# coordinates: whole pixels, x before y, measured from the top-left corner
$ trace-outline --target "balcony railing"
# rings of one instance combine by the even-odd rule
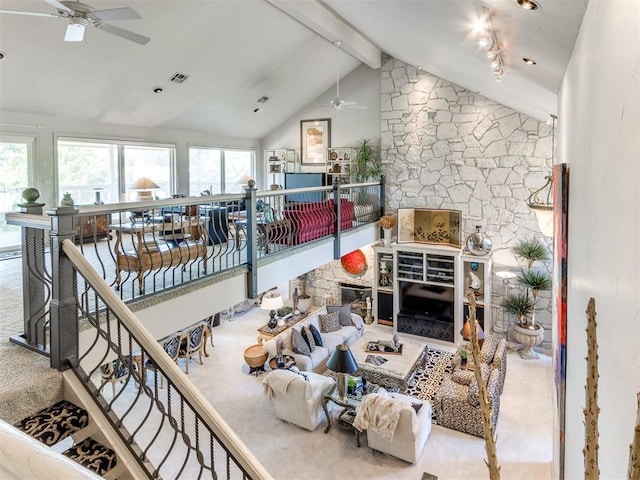
[[[382,212],[384,186],[382,182],[259,192],[251,187],[243,194],[204,196],[119,204],[54,208],[43,214],[41,205],[22,205],[22,213],[7,213],[7,223],[23,226],[23,260],[25,307],[23,333],[12,337],[12,341],[45,354],[50,352],[51,325],[50,300],[55,297],[52,278],[60,278],[63,284],[76,285],[76,291],[82,293],[86,287],[84,279],[60,270],[60,253],[57,246],[65,239],[73,240],[87,261],[122,300],[128,303],[221,273],[243,268],[247,271],[247,298],[256,298],[260,263],[270,257],[286,256],[289,251],[311,243],[333,239],[335,258],[339,258],[341,233],[378,220]],[[47,244],[51,244],[51,255],[45,255]],[[67,313],[75,316],[75,310]]]

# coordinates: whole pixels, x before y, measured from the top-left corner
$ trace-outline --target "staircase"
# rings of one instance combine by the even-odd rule
[[[18,422],[14,426],[33,438],[50,447],[55,451],[73,460],[98,475],[107,479],[130,478],[125,469],[118,461],[116,453],[109,447],[105,445],[94,437],[101,437],[101,432],[95,423],[90,423],[88,411],[67,400],[62,400]]]

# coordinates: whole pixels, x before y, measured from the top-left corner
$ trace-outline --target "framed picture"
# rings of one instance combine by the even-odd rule
[[[330,136],[331,138],[330,125],[331,119],[327,119],[309,120],[304,120],[300,121],[302,162],[304,164],[325,164],[327,160],[327,150],[331,145]]]
[[[453,246],[451,247],[461,248],[461,211],[457,210],[408,208],[400,208],[398,211],[398,242],[414,242]]]

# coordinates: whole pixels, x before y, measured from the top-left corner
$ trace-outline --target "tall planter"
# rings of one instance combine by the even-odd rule
[[[529,359],[535,359],[539,357],[532,349],[538,346],[542,343],[544,336],[544,328],[539,324],[531,325],[524,327],[517,323],[513,327],[512,334],[515,341],[523,346],[522,347],[519,352],[522,358]]]

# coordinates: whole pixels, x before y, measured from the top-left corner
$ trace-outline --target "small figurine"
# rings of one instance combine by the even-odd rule
[[[69,207],[74,206],[75,203],[72,197],[71,198],[71,193],[68,192],[63,194],[63,197],[60,202],[60,206],[67,206]]]
[[[294,312],[298,310],[299,293],[297,287],[294,290],[292,297],[293,307]]]

